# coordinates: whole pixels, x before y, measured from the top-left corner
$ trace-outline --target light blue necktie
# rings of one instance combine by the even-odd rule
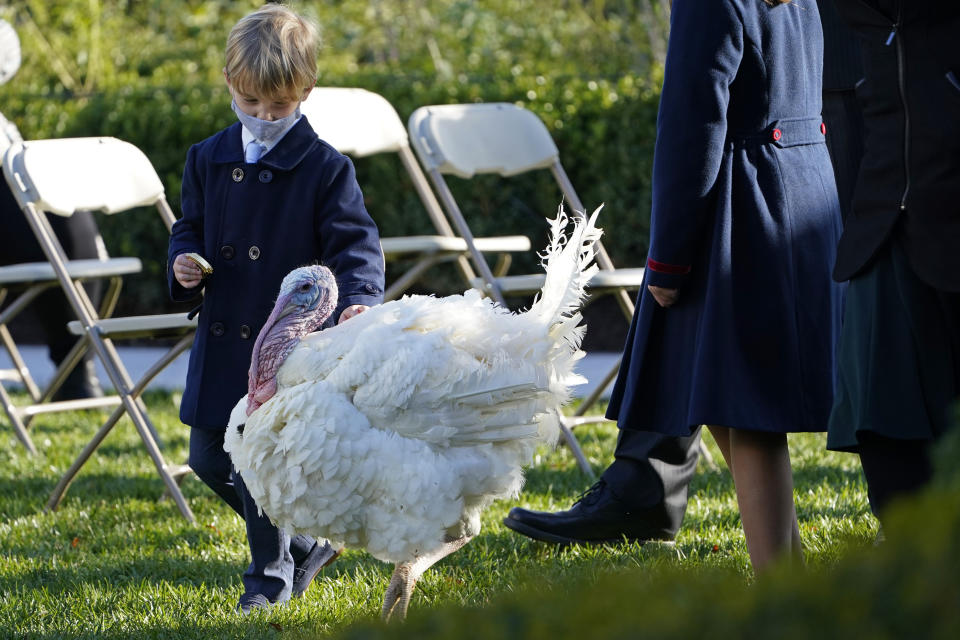
[[[250,164],[257,163],[260,158],[266,150],[266,146],[256,141],[253,141],[247,145],[245,149],[245,161]]]

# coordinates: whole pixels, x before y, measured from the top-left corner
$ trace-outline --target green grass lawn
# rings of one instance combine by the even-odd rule
[[[17,442],[6,419],[0,421],[0,579],[0,638],[220,638],[294,638],[336,635],[354,622],[376,618],[391,568],[361,551],[349,550],[316,581],[303,599],[244,620],[234,612],[248,556],[241,521],[193,476],[182,486],[199,523],[188,525],[170,501],[157,502],[163,485],[129,421],[121,421],[77,478],[58,512],[46,513],[43,508],[57,480],[107,415],[92,412],[39,416],[31,430],[40,455],[31,458]],[[717,568],[738,573],[746,583],[751,575],[731,480],[710,437],[706,439],[721,470],[710,470],[702,463],[693,483],[686,521],[674,548],[663,545],[620,545],[558,549],[517,536],[500,524],[505,513],[517,504],[538,509],[567,509],[588,483],[565,448],[542,452],[518,501],[498,503],[485,515],[483,531],[473,542],[429,571],[418,586],[410,612],[460,605],[478,606],[533,582],[550,587],[636,567],[691,573]],[[800,528],[809,567],[832,566],[849,545],[867,546],[876,534],[856,456],[826,452],[822,434],[790,436]],[[175,394],[152,393],[146,399],[170,462],[186,460],[189,430],[178,422]],[[609,425],[578,428],[577,434],[596,472],[611,462],[617,431]]]

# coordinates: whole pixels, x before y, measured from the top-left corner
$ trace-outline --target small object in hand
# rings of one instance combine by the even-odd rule
[[[195,263],[201,271],[204,277],[208,276],[213,273],[213,268],[200,254],[193,252],[183,254],[185,257]]]

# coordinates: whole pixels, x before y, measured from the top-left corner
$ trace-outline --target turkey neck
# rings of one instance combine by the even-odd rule
[[[332,311],[322,307],[319,314],[304,313],[303,309],[297,309],[283,316],[286,300],[278,301],[260,332],[254,346],[248,378],[248,414],[265,402],[275,389],[275,377],[284,360],[304,336],[322,324]]]
[[[308,324],[294,314],[291,314],[279,320],[260,334],[254,348],[254,354],[251,362],[250,391],[254,391],[256,382],[275,377],[278,370],[285,359],[302,338],[309,332]]]

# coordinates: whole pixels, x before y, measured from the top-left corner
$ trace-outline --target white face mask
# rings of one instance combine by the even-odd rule
[[[264,143],[269,144],[279,138],[301,115],[299,104],[294,112],[283,118],[272,121],[263,120],[245,113],[239,108],[235,100],[231,101],[231,107],[237,116],[239,120],[254,136],[258,140]]]

